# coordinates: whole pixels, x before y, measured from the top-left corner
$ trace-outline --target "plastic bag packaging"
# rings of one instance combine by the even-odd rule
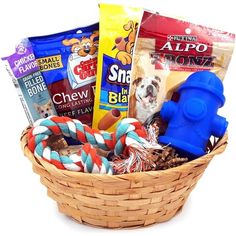
[[[235,35],[234,34],[198,25],[185,21],[176,19],[145,11],[143,15],[135,47],[130,87],[129,106],[129,117],[134,117],[143,122],[149,117],[160,110],[164,101],[172,98],[175,99],[179,96],[174,93],[181,83],[186,80],[189,75],[196,71],[209,70],[217,74],[223,81],[233,52]]]
[[[35,58],[30,42],[27,40],[23,40],[16,48],[15,53],[7,57],[2,58],[8,72],[16,88],[21,102],[27,116],[28,120],[31,125],[38,119],[47,117],[51,115],[55,115],[57,114],[54,107],[43,77],[41,73]]]
[[[119,120],[127,116],[129,87],[133,50],[139,22],[141,19],[143,9],[116,5],[100,4],[100,39],[103,43],[99,45],[98,64],[98,68],[96,86],[95,102],[94,109],[93,128],[97,128],[103,130],[113,131]]]
[[[86,124],[91,125],[92,121],[94,100],[94,95],[96,75],[97,63],[98,35],[99,36],[98,30],[99,26],[97,23],[89,26],[46,36],[32,37],[28,38],[33,47],[33,51],[40,69],[52,98],[53,103],[59,116],[66,116],[77,119]]]

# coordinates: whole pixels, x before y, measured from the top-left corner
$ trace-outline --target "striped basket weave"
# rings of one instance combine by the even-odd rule
[[[48,191],[48,196],[55,200],[58,205],[59,211],[73,218],[79,222],[109,228],[119,228],[143,226],[166,221],[170,219],[181,209],[197,182],[201,177],[209,163],[215,155],[223,152],[227,144],[227,134],[220,140],[215,145],[210,153],[193,161],[186,163],[181,166],[162,171],[157,171],[143,172],[119,175],[110,175],[92,174],[59,170],[53,165],[45,161],[36,159],[27,146],[27,133],[29,129],[26,129],[22,134],[21,141],[21,145],[25,155],[33,163],[33,171],[40,175],[42,184],[46,186]]]

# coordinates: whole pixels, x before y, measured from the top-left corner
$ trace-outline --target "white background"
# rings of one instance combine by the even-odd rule
[[[0,235],[31,235],[35,236],[42,235],[118,235],[171,235],[191,236],[200,235],[236,235],[235,219],[236,205],[236,159],[235,155],[236,127],[236,90],[235,86],[236,74],[236,59],[234,55],[224,82],[225,87],[226,103],[221,112],[229,121],[229,144],[224,154],[215,157],[197,186],[192,193],[181,213],[168,222],[140,229],[126,230],[113,230],[101,229],[79,224],[57,212],[56,203],[46,196],[46,188],[39,183],[39,177],[32,173],[30,162],[24,157],[20,148],[19,138],[22,130],[26,127],[28,123],[12,82],[1,64],[0,69],[0,132],[1,163],[0,176]],[[6,56],[13,52],[15,44],[22,38],[30,36],[49,34],[66,30],[96,22],[98,18],[97,0],[89,0],[81,1],[77,0],[63,1],[42,0],[38,1],[22,0],[2,0],[0,4],[0,56]],[[113,1],[106,2],[117,2],[134,6],[143,6],[160,12],[185,18],[197,23],[236,33],[236,10],[232,1],[213,1],[201,0],[193,1],[185,0],[171,1],[147,0]]]

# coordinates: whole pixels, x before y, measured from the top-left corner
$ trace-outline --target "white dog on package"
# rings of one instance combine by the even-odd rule
[[[133,82],[133,86],[135,86],[134,94],[130,97],[129,103],[129,115],[130,117],[134,117],[136,118],[143,123],[144,123],[149,116],[160,110],[161,106],[164,101],[165,87],[164,81],[163,81],[157,76],[152,76],[150,77],[143,77],[145,78],[140,77],[134,80]]]

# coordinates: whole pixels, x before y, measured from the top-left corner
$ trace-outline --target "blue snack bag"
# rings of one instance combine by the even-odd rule
[[[95,82],[96,78],[97,62],[98,38],[98,31],[99,25],[97,23],[92,25],[64,32],[46,36],[30,37],[29,40],[32,45],[33,51],[39,67],[51,96],[55,108],[59,116],[66,116],[77,119],[86,124],[91,125],[93,112]]]

